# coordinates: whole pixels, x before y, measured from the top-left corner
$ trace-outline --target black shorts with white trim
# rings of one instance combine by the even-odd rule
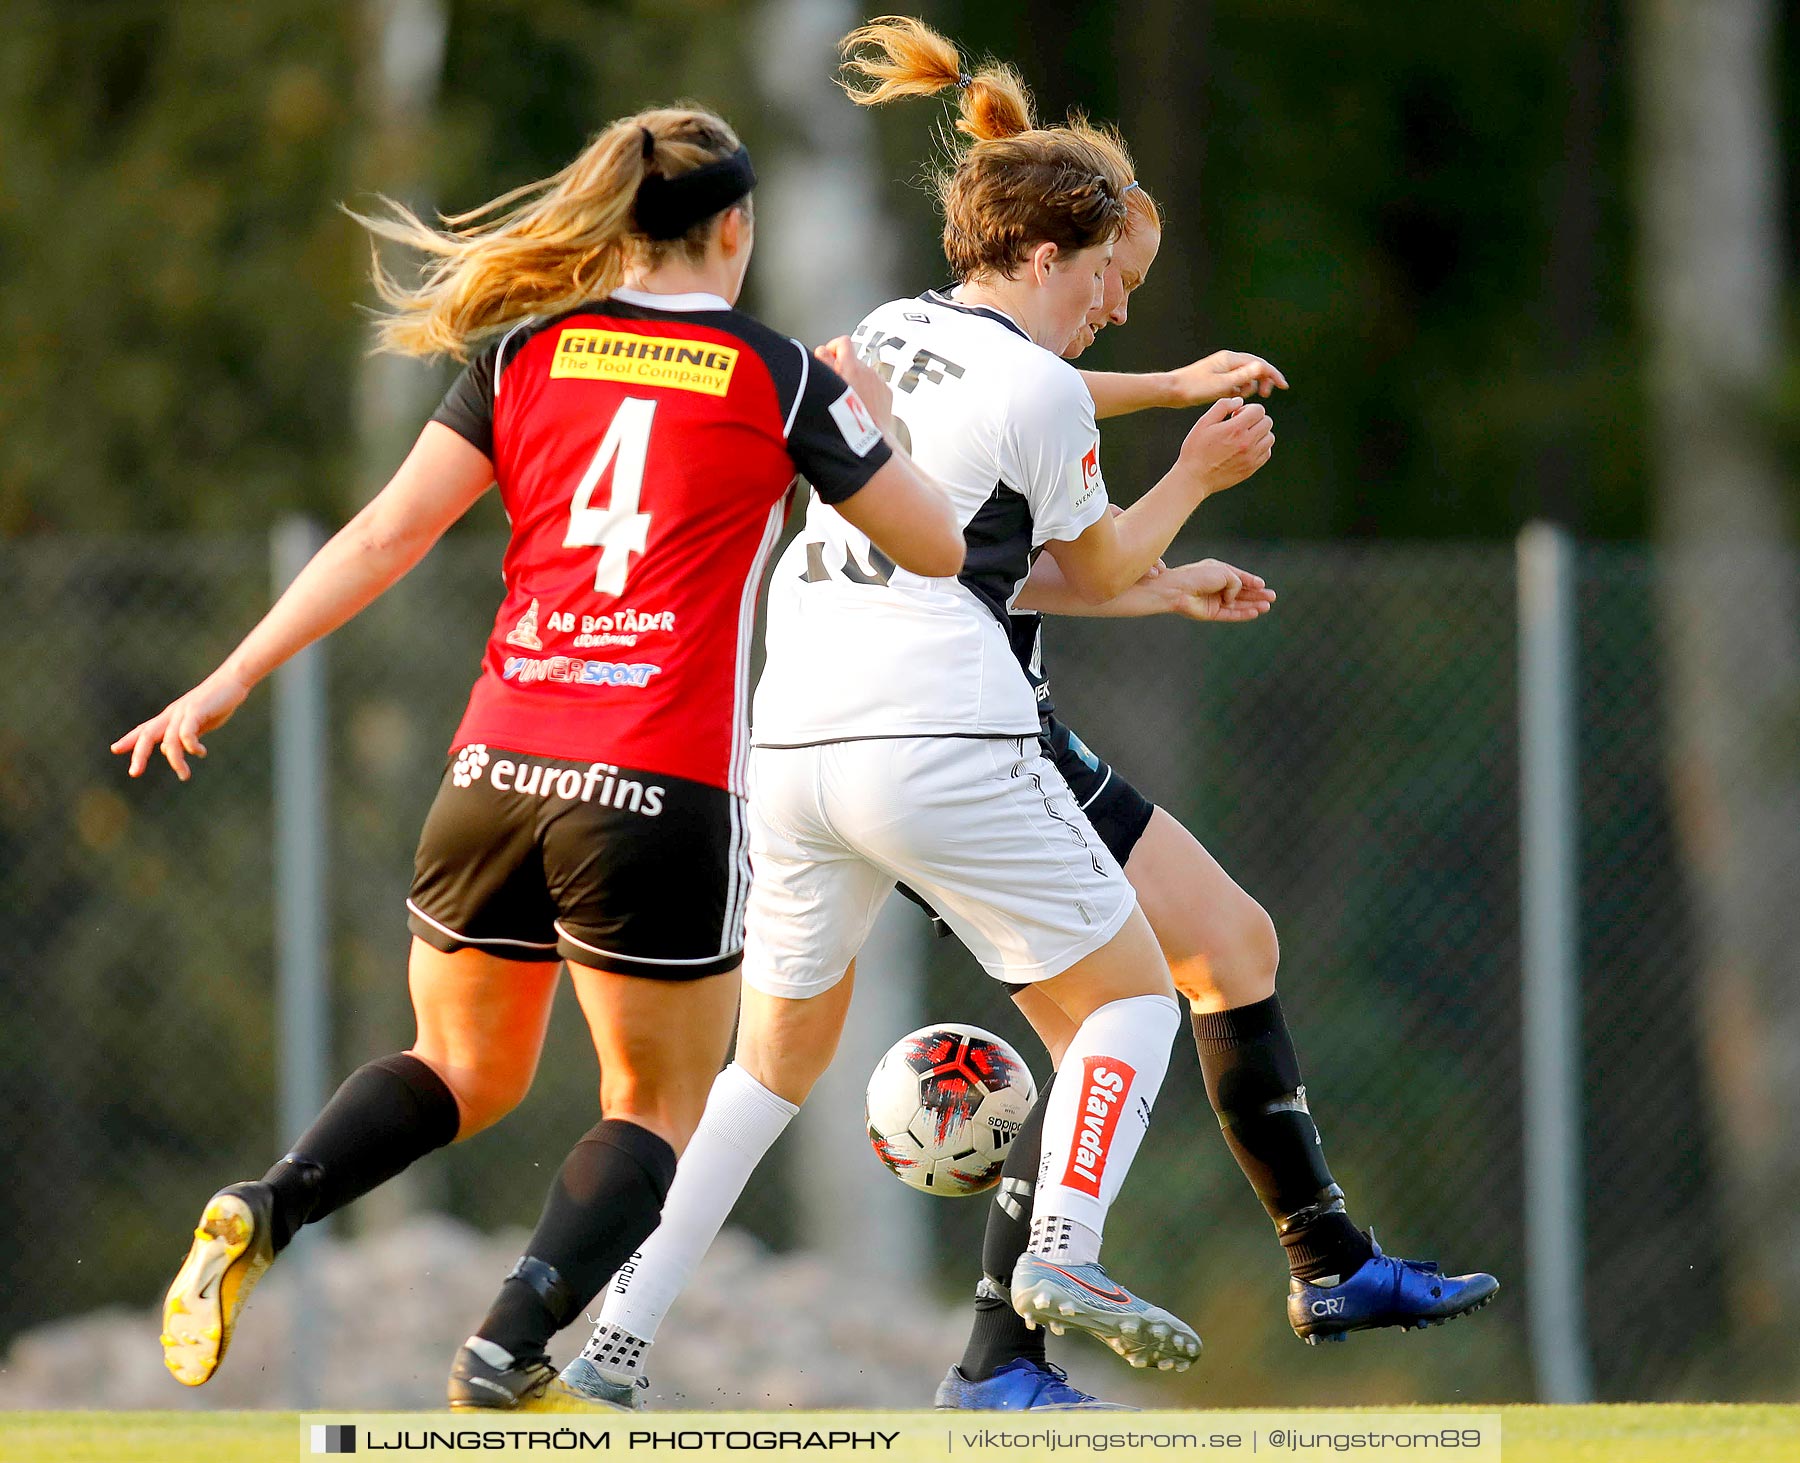
[[[519,962],[564,960],[597,969],[664,980],[687,980],[723,973],[740,964],[749,878],[748,841],[741,799],[722,789],[684,779],[596,762],[578,762],[472,743],[456,750],[425,822],[415,860],[408,924],[412,934],[445,953],[470,948]]]
[[[1039,731],[1042,750],[1068,784],[1078,806],[1122,869],[1150,822],[1156,807],[1132,784],[1088,748],[1064,723],[1051,716],[1045,718]],[[950,928],[921,896],[902,883],[897,891],[920,907],[932,920],[936,935],[949,936]]]

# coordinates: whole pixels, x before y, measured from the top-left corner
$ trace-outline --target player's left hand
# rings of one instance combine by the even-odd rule
[[[892,393],[887,384],[874,369],[862,361],[848,336],[839,336],[815,349],[814,355],[837,372],[868,408],[880,428],[891,436],[893,432]]]
[[[248,688],[221,669],[154,716],[112,743],[111,752],[121,755],[130,754],[129,777],[141,777],[158,748],[180,780],[185,782],[192,776],[187,757],[204,758],[208,752],[199,737],[226,723],[248,695]]]
[[[1166,569],[1149,581],[1168,599],[1167,611],[1199,622],[1246,623],[1270,611],[1277,597],[1261,577],[1211,558]]]
[[[1181,406],[1204,405],[1226,397],[1267,398],[1276,389],[1288,389],[1288,383],[1284,375],[1270,363],[1257,356],[1229,350],[1221,350],[1170,373],[1179,399],[1174,404]]]

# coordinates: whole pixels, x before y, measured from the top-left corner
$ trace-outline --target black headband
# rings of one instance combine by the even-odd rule
[[[647,175],[637,191],[634,208],[637,230],[654,240],[666,240],[680,237],[698,223],[739,202],[751,192],[757,181],[747,150],[740,146],[735,153],[670,178],[654,173]]]

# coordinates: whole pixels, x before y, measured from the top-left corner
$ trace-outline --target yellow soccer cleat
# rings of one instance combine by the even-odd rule
[[[166,1366],[178,1382],[191,1387],[202,1385],[213,1375],[226,1352],[238,1318],[252,1289],[273,1261],[272,1223],[273,1195],[268,1185],[257,1181],[231,1185],[214,1195],[206,1205],[186,1259],[165,1297],[161,1342]]]

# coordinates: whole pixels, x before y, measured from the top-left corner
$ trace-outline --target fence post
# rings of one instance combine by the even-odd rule
[[[324,649],[314,644],[277,670],[273,678],[273,813],[278,1072],[277,1144],[284,1146],[299,1136],[324,1104],[328,1055],[326,764],[327,727]],[[317,1404],[325,1330],[311,1234],[303,1230],[283,1256],[293,1299],[289,1382],[294,1405],[302,1411]],[[281,520],[271,532],[271,572],[276,595],[287,587],[325,540],[321,527],[307,518],[294,516]]]
[[[1584,1311],[1584,1241],[1580,1027],[1575,606],[1572,544],[1562,528],[1542,522],[1525,526],[1517,544],[1521,785],[1522,1058],[1525,1215],[1529,1333],[1537,1396],[1541,1402],[1574,1403],[1592,1400],[1592,1380]]]

